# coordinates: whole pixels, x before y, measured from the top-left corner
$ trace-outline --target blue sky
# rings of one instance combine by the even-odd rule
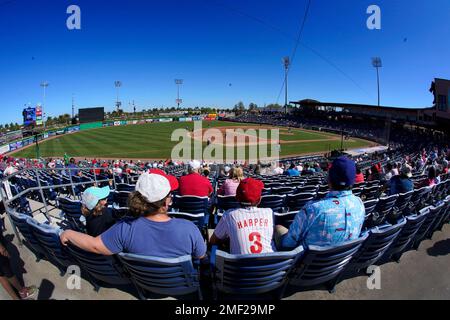
[[[25,104],[42,102],[43,92],[39,85],[42,81],[48,81],[46,114],[52,116],[71,112],[71,98],[73,93],[77,107],[103,106],[108,110],[113,110],[116,97],[114,80],[123,81],[120,96],[126,110],[132,111],[128,103],[134,100],[138,108],[174,106],[176,97],[175,78],[185,79],[180,93],[185,106],[206,106],[231,107],[241,99],[246,104],[254,102],[260,105],[276,102],[283,80],[282,57],[292,53],[308,0],[247,1],[227,0],[88,0],[34,0],[0,0],[0,98],[1,122],[21,122],[21,111]],[[371,56],[381,56],[383,61],[381,72],[381,101],[383,105],[407,107],[429,107],[433,99],[428,90],[433,77],[450,78],[450,2],[446,0],[420,1],[394,0],[348,0],[344,1],[312,0],[300,45],[290,72],[289,100],[311,98],[323,101],[376,104],[376,74],[371,65]],[[66,8],[72,4],[80,5],[82,30],[71,31],[66,28]],[[374,3],[381,7],[382,30],[368,30],[366,8]],[[338,67],[342,72],[337,71],[330,63]],[[283,104],[282,94],[278,102]]]

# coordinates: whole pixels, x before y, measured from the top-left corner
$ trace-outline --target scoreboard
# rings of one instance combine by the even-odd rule
[[[79,120],[80,124],[87,123],[104,121],[104,109],[105,108],[102,107],[98,108],[89,108],[79,109]]]

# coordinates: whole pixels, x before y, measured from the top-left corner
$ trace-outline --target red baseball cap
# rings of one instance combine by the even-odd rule
[[[162,176],[166,178],[169,182],[170,183],[171,191],[174,191],[178,189],[179,188],[179,184],[177,179],[176,177],[171,175],[167,175],[163,170],[159,169],[151,169],[150,168],[149,173],[153,174],[157,174]]]
[[[241,181],[237,189],[236,193],[236,197],[238,201],[244,204],[254,205],[260,202],[262,191],[264,187],[264,183],[262,181],[251,178],[248,178]]]

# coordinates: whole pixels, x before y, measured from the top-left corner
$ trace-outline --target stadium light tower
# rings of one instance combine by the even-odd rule
[[[282,60],[284,65],[285,71],[285,114],[287,114],[288,100],[288,72],[290,65],[290,58],[286,56]]]
[[[116,103],[117,111],[118,113],[121,105],[121,104],[119,100],[119,92],[121,85],[122,87],[122,82],[120,81],[115,81],[115,85],[117,92],[117,98]]]
[[[380,89],[379,72],[379,68],[383,67],[382,66],[382,62],[380,57],[375,57],[373,58],[372,59],[372,65],[375,69],[376,67],[377,74],[377,78],[378,96],[378,106],[380,106]]]
[[[46,106],[46,89],[48,88],[49,84],[49,83],[45,81],[40,84],[40,85],[43,89],[43,97],[42,112],[43,118],[44,132],[45,130],[46,124],[45,115],[44,111]]]
[[[175,83],[177,86],[177,97],[176,102],[179,110],[180,106],[181,102],[182,104],[182,99],[180,99],[180,86],[183,84],[184,80],[182,79],[175,79]]]

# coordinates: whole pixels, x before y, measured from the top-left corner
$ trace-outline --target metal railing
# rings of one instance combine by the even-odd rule
[[[40,195],[45,213],[43,213],[48,221],[51,221],[48,208],[48,204],[44,190],[50,190],[71,187],[73,197],[77,196],[76,186],[95,185],[102,183],[114,184],[114,191],[117,187],[116,175],[112,172],[112,178],[102,179],[98,180],[96,172],[100,170],[100,175],[103,170],[110,174],[111,167],[100,168],[96,167],[82,168],[52,168],[40,169],[36,168],[30,169],[24,169],[14,173],[1,179],[0,198],[4,205],[8,218],[21,247],[22,245],[22,241],[16,226],[10,215],[16,210],[9,205],[15,201],[35,191],[38,191]],[[14,178],[19,179],[35,179],[37,183],[37,187],[28,187],[14,195],[12,194],[11,187],[11,182]],[[41,172],[48,172],[48,175],[58,178],[64,177],[60,175],[56,175],[56,172],[66,172],[65,177],[70,179],[70,183],[58,184],[53,184],[46,186],[42,186],[41,177],[45,182],[45,178]],[[85,175],[89,172],[93,172],[94,179],[93,180],[78,182],[74,182],[72,171],[76,170],[81,173],[85,178],[91,178]],[[34,176],[30,173],[34,173]]]

